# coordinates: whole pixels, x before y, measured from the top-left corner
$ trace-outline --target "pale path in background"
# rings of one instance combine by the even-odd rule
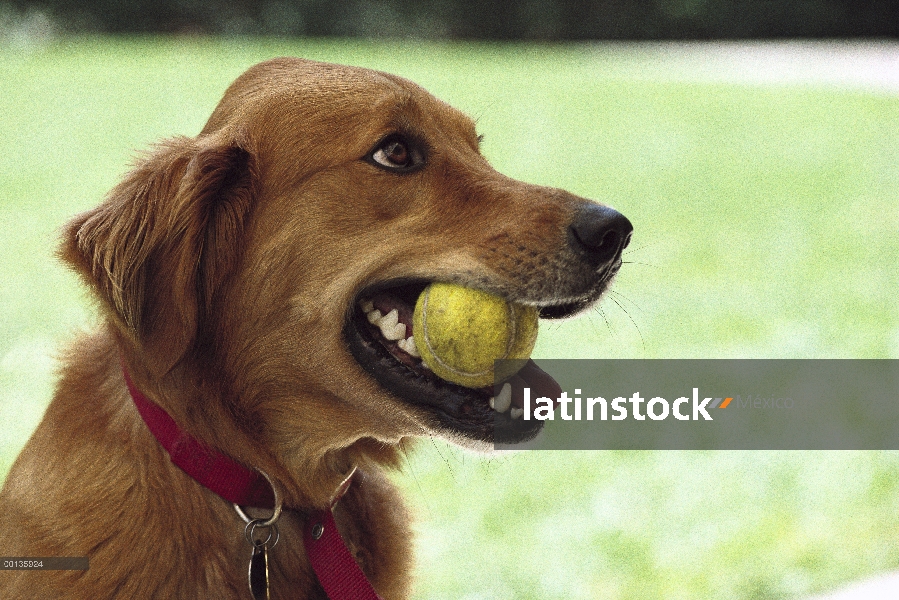
[[[781,42],[702,42],[614,43],[607,46],[619,50],[631,49],[635,58],[665,67],[661,70],[669,80],[704,83],[711,82],[758,85],[800,85],[841,87],[860,91],[892,94],[899,93],[899,43],[888,41],[785,41]],[[658,81],[660,69],[653,69],[651,79]]]

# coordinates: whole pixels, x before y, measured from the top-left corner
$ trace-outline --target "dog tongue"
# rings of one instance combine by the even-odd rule
[[[505,381],[512,385],[512,397],[511,406],[517,408],[523,408],[523,388],[530,388],[530,396],[533,402],[534,398],[547,397],[554,401],[561,395],[562,390],[560,385],[548,374],[537,366],[535,362],[529,359],[523,368]]]

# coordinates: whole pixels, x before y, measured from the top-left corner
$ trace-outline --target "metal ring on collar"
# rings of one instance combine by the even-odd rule
[[[246,524],[244,534],[245,538],[250,545],[254,547],[260,546],[274,548],[277,544],[280,538],[280,534],[277,526],[273,524],[267,526],[262,523],[262,519],[253,519]],[[263,527],[268,529],[268,535],[264,540],[260,540],[258,544],[254,538],[256,527]],[[274,542],[271,541],[274,536]],[[272,542],[270,546],[268,542]]]
[[[280,516],[282,511],[282,499],[278,489],[274,484],[268,474],[260,469],[256,470],[263,475],[271,487],[273,491],[275,505],[272,514],[267,520],[259,519],[251,519],[238,504],[234,503],[233,505],[237,513],[244,522],[248,524],[254,521],[258,522],[257,526],[264,527],[269,527],[273,526]]]

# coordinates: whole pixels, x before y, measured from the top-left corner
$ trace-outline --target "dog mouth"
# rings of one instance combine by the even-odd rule
[[[360,292],[355,298],[345,328],[344,334],[353,357],[380,386],[406,403],[424,409],[435,418],[440,427],[452,433],[483,442],[513,444],[533,438],[543,426],[543,421],[523,418],[524,388],[530,388],[532,397],[557,398],[561,392],[560,386],[531,360],[505,381],[479,388],[467,388],[442,379],[433,373],[422,361],[417,350],[413,328],[413,312],[418,297],[431,282],[424,280],[395,280],[374,285]],[[583,310],[583,303],[539,307],[541,317],[562,318]]]

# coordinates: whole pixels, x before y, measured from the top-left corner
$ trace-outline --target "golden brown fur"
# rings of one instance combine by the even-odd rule
[[[96,293],[107,323],[99,332],[79,339],[65,355],[58,389],[44,419],[15,464],[0,495],[0,548],[6,556],[89,556],[89,571],[0,572],[2,598],[246,598],[248,547],[233,507],[174,467],[138,415],[124,385],[120,361],[124,360],[137,386],[193,436],[245,464],[266,471],[281,489],[288,509],[280,521],[281,541],[272,554],[272,598],[320,598],[324,596],[308,565],[299,536],[305,511],[323,507],[354,465],[362,475],[335,511],[339,527],[376,590],[386,599],[410,594],[411,540],[406,510],[380,469],[394,465],[408,438],[436,434],[452,437],[425,409],[397,399],[368,376],[347,350],[341,329],[361,288],[394,278],[441,279],[474,285],[526,303],[587,302],[604,290],[568,246],[567,231],[584,201],[561,191],[524,184],[499,175],[481,155],[472,121],[405,79],[367,70],[292,59],[275,59],[252,68],[232,85],[198,137],[167,140],[140,161],[99,207],[75,218],[65,229],[61,255]],[[424,139],[429,152],[426,168],[400,176],[361,160],[384,135],[399,129]]]

